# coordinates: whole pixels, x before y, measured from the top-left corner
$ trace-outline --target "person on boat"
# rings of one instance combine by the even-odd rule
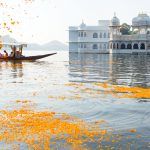
[[[8,54],[6,50],[4,50],[4,58],[7,58],[8,56]]]
[[[18,51],[16,51],[15,54],[15,58],[20,58],[21,56],[20,52]]]
[[[19,48],[19,52],[22,57],[22,52],[23,46],[22,44]]]
[[[24,46],[20,45],[19,50],[16,51],[16,53],[15,57],[18,58],[25,57],[22,55],[22,51],[23,47]]]
[[[12,55],[10,56],[15,58],[16,52],[16,46],[12,46],[11,44],[10,48],[11,46],[12,51],[10,55]]]
[[[13,51],[12,51],[9,56],[9,57],[13,57],[14,54]]]
[[[0,58],[4,57],[2,56],[4,55],[0,53]]]

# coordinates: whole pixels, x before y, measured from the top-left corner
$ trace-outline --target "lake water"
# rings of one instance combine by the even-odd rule
[[[0,62],[0,120],[1,124],[0,147],[10,149],[14,148],[23,149],[49,149],[47,148],[56,149],[150,149],[150,56],[142,55],[118,55],[96,54],[79,54],[75,53],[69,54],[65,51],[56,53],[58,54],[33,62]],[[49,53],[45,51],[26,51],[26,55],[33,55]]]

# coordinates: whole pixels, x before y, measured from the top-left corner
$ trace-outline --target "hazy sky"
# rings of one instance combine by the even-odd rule
[[[0,21],[3,22],[10,20],[10,18],[16,22],[18,21],[19,23],[15,25],[9,24],[14,27],[12,27],[12,33],[6,31],[3,26],[0,34],[9,34],[16,38],[20,41],[31,42],[38,42],[45,43],[54,40],[58,40],[64,43],[68,41],[68,26],[75,26],[80,24],[82,20],[88,25],[97,25],[97,21],[101,19],[111,19],[115,11],[120,20],[122,24],[124,22],[131,23],[133,17],[137,16],[138,12],[147,12],[150,16],[150,0],[35,0],[31,3],[30,0],[0,0],[8,6],[2,5],[0,11]]]

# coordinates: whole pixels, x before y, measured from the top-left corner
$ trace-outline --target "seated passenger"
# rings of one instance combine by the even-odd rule
[[[12,51],[9,56],[12,57],[14,57],[14,52]]]
[[[0,52],[0,58],[4,57],[3,56]]]
[[[12,46],[11,44],[12,53],[11,51],[11,57],[14,57],[15,59],[16,50],[16,46]]]
[[[18,51],[16,51],[15,56],[16,58],[20,58],[21,56],[20,52]]]
[[[5,52],[4,57],[5,58],[9,57],[8,56],[8,54],[6,50],[4,50],[4,54]]]

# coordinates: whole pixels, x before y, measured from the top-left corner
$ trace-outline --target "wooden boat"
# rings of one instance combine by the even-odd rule
[[[47,57],[53,55],[57,53],[51,53],[49,54],[40,55],[32,56],[27,56],[13,57],[7,56],[9,57],[0,57],[0,61],[33,61]],[[20,53],[22,54],[22,51],[23,47],[27,47],[27,44],[13,43],[4,43],[2,44],[1,45],[1,46],[10,47],[11,48],[13,53],[17,52],[16,51],[16,48],[19,48]],[[14,48],[15,46],[15,50]]]
[[[55,53],[52,53],[43,55],[29,56],[23,56],[19,58],[13,57],[11,57],[3,58],[4,57],[0,58],[1,61],[17,61],[15,60],[20,61],[33,61],[47,57],[53,55],[57,54]]]

